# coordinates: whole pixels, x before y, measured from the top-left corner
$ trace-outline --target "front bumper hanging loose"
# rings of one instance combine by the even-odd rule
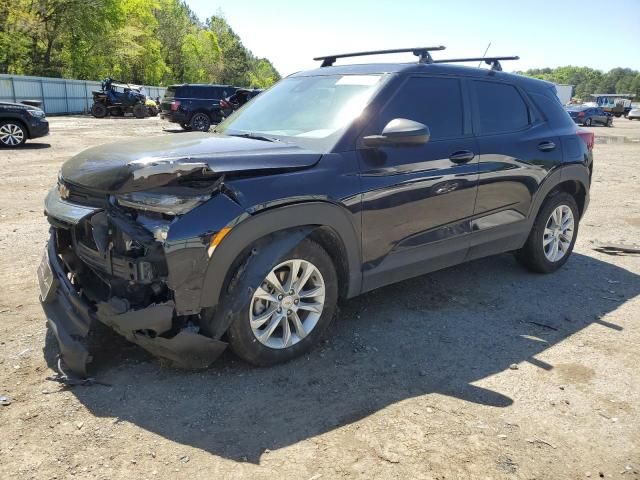
[[[191,329],[183,329],[171,336],[175,307],[172,301],[150,305],[140,309],[130,309],[127,301],[115,297],[105,301],[93,301],[86,297],[85,293],[75,287],[69,279],[66,266],[56,250],[55,231],[49,239],[42,261],[38,269],[38,279],[40,287],[40,300],[50,328],[58,343],[61,357],[64,363],[74,374],[84,377],[88,374],[88,366],[92,360],[90,338],[98,321],[112,328],[130,341],[137,344],[154,355],[171,360],[174,365],[181,368],[196,369],[207,367],[220,356],[227,346],[225,342],[207,337]]]

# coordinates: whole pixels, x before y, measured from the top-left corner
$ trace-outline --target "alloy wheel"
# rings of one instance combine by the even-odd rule
[[[23,129],[17,124],[8,123],[0,126],[0,141],[3,145],[8,146],[16,146],[20,144],[24,141],[25,134]]]
[[[543,247],[546,258],[551,262],[556,262],[563,258],[569,249],[574,235],[574,216],[570,207],[566,205],[559,205],[551,214],[546,223],[543,236]]]
[[[249,320],[252,331],[256,339],[265,346],[275,349],[284,349],[293,346],[309,335],[316,326],[322,314],[325,300],[325,285],[323,277],[318,268],[306,260],[295,259],[286,261],[273,268],[253,295],[249,312]]]
[[[194,130],[201,131],[205,131],[209,130],[210,126],[210,122],[207,116],[203,114],[196,114],[193,118],[191,123]]]

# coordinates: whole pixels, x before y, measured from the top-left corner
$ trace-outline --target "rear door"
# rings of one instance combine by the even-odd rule
[[[508,250],[519,247],[522,239],[528,232],[525,220],[539,185],[553,168],[562,163],[562,143],[541,114],[523,91],[515,85],[497,80],[475,80],[469,80],[473,110],[473,124],[479,147],[479,180],[472,228],[474,233],[471,242],[470,258]]]
[[[462,261],[467,251],[470,230],[469,221],[473,213],[477,182],[478,168],[477,144],[472,134],[467,99],[461,79],[449,77],[412,76],[405,80],[364,130],[363,136],[380,134],[389,121],[399,118],[412,120],[428,125],[432,136],[426,145],[406,147],[390,146],[359,150],[362,187],[364,288],[370,289]]]

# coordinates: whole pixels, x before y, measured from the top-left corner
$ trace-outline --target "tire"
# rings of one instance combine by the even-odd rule
[[[146,106],[144,104],[138,103],[133,106],[133,110],[132,111],[134,116],[139,119],[144,118],[147,114]]]
[[[205,132],[209,130],[211,125],[211,120],[206,113],[199,112],[194,114],[191,120],[190,124],[191,128],[195,131],[200,131]]]
[[[183,129],[187,131],[191,131],[192,129],[191,125],[187,123],[181,123],[180,125]]]
[[[311,350],[322,338],[334,316],[338,296],[337,275],[333,262],[325,250],[318,244],[306,238],[283,258],[273,260],[271,271],[254,272],[250,262],[245,272],[249,279],[255,274],[257,278],[265,278],[262,283],[254,286],[250,292],[239,293],[239,289],[233,289],[231,295],[251,295],[251,299],[246,306],[234,314],[227,336],[232,349],[239,357],[256,366],[267,366],[286,362]],[[278,292],[267,280],[267,276],[273,278],[272,274],[278,275],[281,286],[285,287],[294,262],[300,262],[299,272],[301,276],[311,271],[311,275],[300,290],[294,287],[292,296],[283,291],[278,297],[270,295],[269,290],[273,290],[277,296]],[[312,307],[301,307],[305,304],[322,304],[320,313],[308,310]],[[297,291],[309,295],[323,291],[322,296],[308,297],[298,297]],[[271,296],[275,301],[259,299],[260,293]],[[240,267],[231,282],[244,270]],[[296,318],[298,324],[303,330],[296,329]],[[267,335],[269,329],[273,334]],[[251,325],[252,319],[256,328]],[[268,315],[269,310],[274,312]],[[281,308],[280,314],[277,308]]]
[[[583,125],[586,126],[591,126],[592,122],[591,118],[587,118],[584,122]]]
[[[156,107],[148,106],[146,106],[148,116],[153,117],[157,116],[158,115],[158,111]]]
[[[564,265],[572,253],[578,233],[579,221],[579,212],[577,204],[573,196],[565,192],[558,192],[548,197],[543,204],[534,223],[528,238],[523,248],[516,252],[516,257],[521,264],[531,271],[539,273],[550,273],[556,271]],[[571,225],[571,237],[567,243],[560,240],[567,239],[568,229],[555,238],[554,230],[555,219],[550,218],[559,209],[563,209],[562,220],[564,220],[564,214],[570,211],[572,220]],[[558,254],[562,252],[562,256],[552,259],[554,236],[558,249]]]
[[[613,126],[613,122],[612,118],[608,118],[606,124],[607,127],[611,127]]]
[[[108,111],[106,106],[102,103],[94,103],[91,108],[91,114],[96,118],[103,118],[107,115]]]
[[[0,122],[0,146],[2,147],[13,148],[21,146],[25,143],[28,133],[26,129],[22,123],[18,121],[8,120]]]

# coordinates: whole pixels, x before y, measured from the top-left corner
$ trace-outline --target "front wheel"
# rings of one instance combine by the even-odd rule
[[[591,118],[589,118],[584,121],[584,126],[591,126],[592,122]]]
[[[7,147],[17,147],[22,145],[26,142],[27,134],[25,128],[18,122],[11,120],[0,122],[0,146]]]
[[[334,316],[338,293],[336,270],[327,252],[318,244],[310,240],[306,239],[283,258],[278,259],[274,266],[267,272],[252,272],[251,263],[245,273],[250,276],[256,275],[264,280],[254,286],[247,306],[235,313],[230,327],[227,333],[231,347],[238,356],[255,365],[264,366],[282,363],[307,352],[319,342]],[[247,293],[234,290],[231,295],[246,295]]]
[[[579,222],[579,213],[575,198],[566,192],[560,192],[549,197],[545,202],[540,210],[527,240],[523,248],[516,252],[516,258],[529,270],[540,273],[552,273],[564,265],[571,254],[577,237]]]

